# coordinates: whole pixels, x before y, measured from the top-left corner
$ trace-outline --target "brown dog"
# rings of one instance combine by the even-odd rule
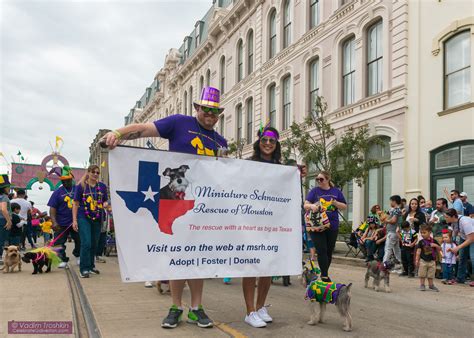
[[[12,245],[3,248],[6,252],[6,255],[4,261],[4,266],[2,267],[3,273],[8,273],[13,271],[15,267],[18,267],[18,271],[21,271],[21,266],[22,262],[21,259],[20,248],[16,246]]]

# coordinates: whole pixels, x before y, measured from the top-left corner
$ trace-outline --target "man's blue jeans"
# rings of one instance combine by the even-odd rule
[[[457,277],[457,281],[460,283],[464,283],[466,278],[467,272],[467,265],[469,257],[469,255],[471,259],[471,263],[473,266],[473,274],[474,272],[474,244],[470,243],[472,244],[467,247],[463,248],[459,250],[459,256],[460,258],[458,266]],[[461,239],[460,238],[460,246],[464,241],[465,240]]]
[[[95,267],[95,253],[97,249],[101,228],[101,224],[100,220],[93,221],[93,220],[86,218],[79,218],[78,221],[79,233],[81,245],[80,254],[80,271],[83,273],[89,271]]]
[[[71,235],[71,237],[74,241],[74,248],[72,254],[76,257],[80,257],[80,244],[79,233],[73,230],[72,227],[60,226],[59,230],[54,232],[54,238],[59,238],[55,241],[55,245],[61,245],[62,249],[58,252],[58,256],[62,259],[63,262],[68,262],[70,258],[68,258],[65,250],[66,248],[66,244],[68,236]]]

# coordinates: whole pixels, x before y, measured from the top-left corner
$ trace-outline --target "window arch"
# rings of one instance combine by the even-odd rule
[[[247,135],[246,140],[247,138],[247,144],[251,144],[253,140],[253,136],[254,132],[253,127],[254,129],[253,120],[254,122],[253,103],[253,99],[252,97],[246,100],[246,117],[247,121],[246,130]]]
[[[236,120],[237,124],[236,127],[236,139],[238,143],[243,137],[243,112],[242,105],[243,104],[239,103],[236,108]]]
[[[383,85],[383,52],[382,25],[382,20],[378,20],[367,29],[367,95],[370,96],[381,92]]]
[[[185,91],[183,97],[183,111],[184,115],[187,115],[188,99],[187,91]]]
[[[199,82],[199,90],[198,95],[201,95],[204,85],[204,78],[205,77],[201,76]]]
[[[430,169],[431,185],[431,197],[433,200],[440,197],[444,197],[443,189],[447,187],[449,191],[455,189],[462,191],[467,193],[468,197],[472,199],[474,195],[474,140],[466,140],[447,144],[430,152],[431,161]]]
[[[319,96],[319,57],[316,57],[309,62],[309,77],[308,75],[309,81],[309,105],[308,110],[311,114],[315,114],[316,110],[315,105],[317,96]]]
[[[276,125],[276,87],[275,83],[272,83],[268,88],[268,110],[269,114],[270,126],[274,127],[275,129]],[[263,124],[264,124],[268,121],[264,121]]]
[[[381,142],[380,144],[373,144],[369,149],[367,154],[368,158],[378,160],[379,164],[379,167],[370,169],[368,175],[366,186],[366,198],[367,204],[366,213],[372,205],[378,204],[382,206],[383,210],[387,210],[390,209],[389,200],[392,190],[391,191],[392,183],[392,171],[391,162],[390,137],[386,136],[380,136]]]
[[[254,60],[254,37],[253,30],[250,30],[247,36],[247,75],[249,75],[253,72],[254,64],[253,66]]]
[[[470,44],[471,40],[471,30],[466,30],[460,32],[446,40],[444,44],[444,108],[447,109],[462,104],[467,103],[471,101],[471,48]]]
[[[347,105],[351,104],[355,102],[355,42],[355,38],[356,37],[352,36],[343,41],[342,46],[342,99],[343,105]]]
[[[237,44],[237,65],[236,63],[237,68],[236,70],[237,74],[236,79],[237,77],[237,82],[239,82],[243,79],[244,69],[243,58],[244,60],[244,51],[242,38],[241,40],[240,38]]]
[[[282,93],[282,130],[285,130],[289,128],[291,121],[291,75],[289,74],[282,79],[281,89]]]
[[[288,47],[291,43],[291,8],[292,2],[291,0],[287,0],[284,2],[283,11],[283,49]]]
[[[270,13],[269,18],[269,22],[268,26],[269,30],[269,59],[273,58],[276,55],[277,51],[277,37],[276,16],[276,10],[277,9],[273,8]]]
[[[225,81],[226,73],[225,56],[222,56],[220,60],[220,82],[219,80],[221,94],[224,94],[225,90]]]
[[[208,87],[210,86],[211,72],[209,68],[206,73],[206,86]]]

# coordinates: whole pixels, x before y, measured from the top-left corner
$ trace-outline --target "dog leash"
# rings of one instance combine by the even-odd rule
[[[56,237],[45,247],[43,248],[51,248],[55,243],[69,228],[73,226],[72,225],[71,223],[64,231],[62,231],[60,235]],[[33,263],[35,263],[42,259],[45,255],[45,250],[41,251],[41,255],[39,252],[37,253],[35,258],[33,261]],[[39,254],[39,258],[38,256]]]

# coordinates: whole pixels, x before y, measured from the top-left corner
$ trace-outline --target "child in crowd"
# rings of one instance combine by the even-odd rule
[[[451,285],[455,284],[454,277],[454,272],[456,265],[456,255],[448,249],[452,249],[456,247],[452,240],[452,234],[450,230],[444,229],[442,236],[443,242],[441,246],[442,258],[442,269],[443,279],[442,283]]]
[[[385,221],[386,227],[386,232],[387,232],[385,244],[385,250],[383,260],[384,265],[387,267],[390,258],[393,253],[397,261],[397,265],[401,263],[401,254],[399,242],[399,237],[397,233],[401,224],[402,217],[402,213],[400,209],[401,199],[399,195],[394,195],[390,197],[391,210],[390,208],[388,219]]]
[[[45,216],[45,221],[41,224],[42,232],[43,232],[44,244],[45,246],[48,245],[52,237],[51,233],[52,229],[52,222],[50,217],[48,215],[46,218]]]
[[[22,227],[26,224],[26,220],[22,219],[19,214],[21,209],[21,206],[17,203],[13,203],[11,204],[12,216],[12,226],[9,233],[9,245],[15,245],[19,246],[21,241]]]
[[[361,242],[365,247],[367,252],[367,256],[366,261],[367,262],[374,260],[374,254],[376,250],[377,244],[376,246],[377,224],[374,218],[369,221],[368,227],[365,231],[365,232],[361,238]]]
[[[377,261],[378,261],[382,262],[384,255],[385,243],[387,236],[385,227],[381,227],[376,230],[375,240],[377,256]]]
[[[419,291],[426,291],[425,283],[425,279],[428,279],[429,289],[436,292],[439,292],[439,289],[434,285],[433,280],[435,276],[436,266],[436,258],[441,248],[438,242],[431,237],[431,228],[428,224],[424,224],[420,226],[421,238],[417,244],[416,259],[416,265],[418,268],[418,275],[420,279],[420,286]]]
[[[403,272],[399,276],[407,276],[410,278],[414,277],[414,262],[413,258],[414,254],[414,249],[416,242],[417,235],[414,229],[412,229],[409,222],[405,221],[402,225],[402,229],[400,234],[401,238],[401,252],[403,268]]]

